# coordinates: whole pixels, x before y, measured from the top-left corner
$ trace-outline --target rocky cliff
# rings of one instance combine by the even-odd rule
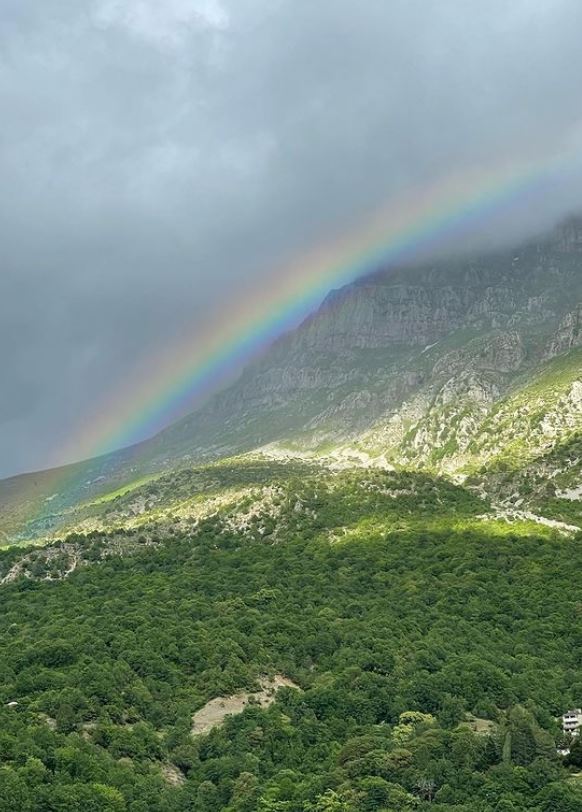
[[[289,335],[282,337],[261,360],[250,366],[236,383],[202,409],[161,434],[156,453],[201,455],[236,452],[276,442],[278,446],[315,451],[351,443],[376,455],[416,465],[434,464],[451,470],[464,466],[470,445],[491,408],[550,361],[582,344],[582,221],[570,221],[550,237],[511,250],[480,257],[442,261],[425,267],[392,269],[375,274],[329,294],[320,309]]]
[[[543,500],[558,515],[571,519],[579,502],[559,495],[577,492],[580,463],[575,451],[582,420],[582,219],[571,220],[547,237],[506,251],[377,272],[329,294],[319,309],[297,329],[279,339],[262,358],[250,365],[236,382],[199,409],[145,444],[138,456],[120,453],[88,463],[73,481],[86,483],[53,496],[49,479],[35,476],[29,502],[48,500],[39,527],[57,524],[66,507],[90,496],[96,488],[86,482],[122,483],[133,477],[251,451],[278,458],[313,457],[333,465],[363,464],[423,469],[464,480],[510,504]],[[0,485],[0,502],[9,516],[13,502]]]

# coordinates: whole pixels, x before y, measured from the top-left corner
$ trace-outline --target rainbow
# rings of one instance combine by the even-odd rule
[[[500,213],[545,185],[557,181],[567,159],[563,152],[549,159],[506,163],[493,167],[483,167],[442,178],[410,190],[348,232],[338,235],[271,275],[272,285],[263,291],[253,290],[246,299],[233,305],[217,323],[197,324],[192,332],[147,361],[147,368],[137,368],[122,390],[101,404],[98,418],[84,422],[63,451],[61,464],[71,459],[86,459],[103,455],[115,449],[130,446],[143,438],[154,434],[174,419],[190,410],[197,400],[207,394],[320,302],[330,288],[345,285],[371,270],[403,262],[421,250],[434,247],[494,214]]]
[[[79,459],[97,456],[131,444],[158,431],[176,417],[193,408],[193,403],[231,374],[318,304],[330,288],[345,285],[371,270],[404,261],[421,249],[434,246],[523,197],[554,178],[558,163],[557,159],[543,167],[527,164],[512,168],[483,169],[444,179],[411,191],[375,214],[363,225],[339,236],[272,274],[272,287],[262,291],[253,290],[248,297],[221,314],[220,322],[194,326],[195,330],[155,357],[148,359],[147,368],[129,380],[123,390],[101,406],[99,420],[84,425],[65,451],[65,457]]]

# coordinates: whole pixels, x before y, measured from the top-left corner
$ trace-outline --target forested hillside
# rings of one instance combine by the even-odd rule
[[[439,810],[568,812],[582,809],[581,753],[574,746],[569,761],[556,754],[561,735],[556,716],[582,696],[580,629],[582,538],[526,523],[483,517],[484,503],[463,489],[423,475],[362,471],[328,474],[307,468],[286,477],[274,469],[269,486],[255,480],[267,471],[230,465],[214,476],[214,489],[252,484],[244,495],[195,518],[174,512],[131,529],[98,530],[69,538],[83,564],[73,569],[41,556],[47,548],[5,550],[0,563],[4,576],[29,555],[34,559],[0,587],[0,635],[1,727],[0,810],[95,810],[106,812],[257,810]],[[193,716],[211,699],[260,689],[258,682],[278,674],[297,687],[281,687],[269,708],[254,704],[203,735],[193,734]],[[197,475],[208,484],[211,472]]]

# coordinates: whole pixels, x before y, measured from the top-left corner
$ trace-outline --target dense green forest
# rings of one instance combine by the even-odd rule
[[[89,560],[64,579],[16,578],[0,587],[0,812],[183,812],[253,812],[332,812],[342,810],[419,810],[575,812],[582,809],[582,752],[575,746],[567,760],[556,754],[561,737],[557,716],[582,700],[582,588],[577,574],[582,566],[582,539],[524,526],[478,520],[484,504],[460,488],[419,476],[360,473],[342,475],[328,482],[314,475],[282,481],[264,516],[245,501],[245,521],[236,524],[231,513],[206,516],[188,531],[180,523],[133,530],[125,536],[135,542],[126,554],[98,554],[108,540],[104,533],[75,538]],[[192,736],[192,715],[210,699],[257,687],[260,677],[282,673],[299,687],[281,689],[269,709],[252,704],[206,735]],[[11,548],[0,555],[2,573],[27,551]]]

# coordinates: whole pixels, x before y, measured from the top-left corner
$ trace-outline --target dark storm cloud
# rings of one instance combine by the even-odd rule
[[[582,4],[577,0],[438,0],[318,0],[50,0],[3,0],[0,9],[0,372],[0,472],[4,474],[52,463],[69,433],[94,415],[96,404],[128,375],[135,363],[208,312],[216,312],[246,289],[254,289],[281,258],[298,253],[330,230],[353,221],[408,186],[453,168],[516,158],[526,150],[544,160],[566,140],[575,144],[582,109],[580,100]],[[498,238],[543,227],[577,204],[578,186],[573,182],[519,207]]]

